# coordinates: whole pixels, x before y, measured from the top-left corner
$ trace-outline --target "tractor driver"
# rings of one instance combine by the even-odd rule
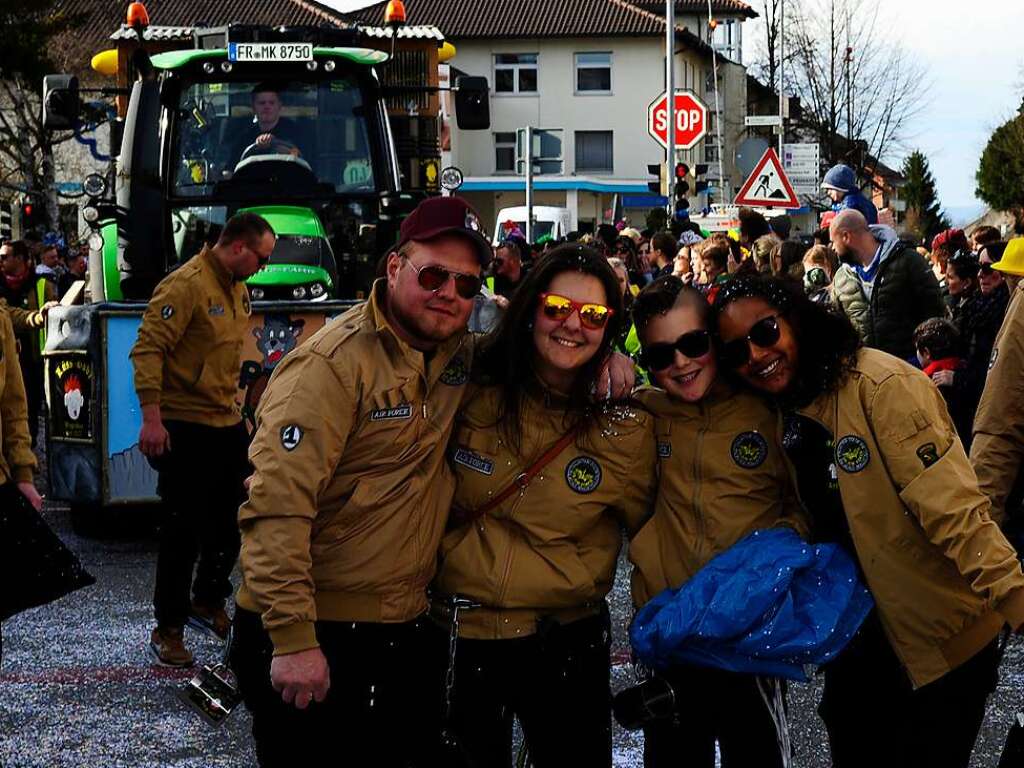
[[[300,158],[303,154],[302,147],[301,131],[293,120],[281,116],[282,105],[281,87],[276,83],[264,82],[256,85],[252,92],[253,119],[251,124],[246,126],[232,144],[232,151],[229,157],[236,166],[248,151],[248,156],[255,154],[285,154]]]

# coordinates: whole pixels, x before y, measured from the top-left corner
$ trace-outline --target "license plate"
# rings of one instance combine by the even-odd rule
[[[240,62],[305,62],[313,60],[313,45],[309,43],[229,43],[228,52],[229,61]]]

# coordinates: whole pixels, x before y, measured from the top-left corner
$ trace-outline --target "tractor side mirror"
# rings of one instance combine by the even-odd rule
[[[463,76],[456,79],[455,96],[455,108],[457,125],[460,130],[484,130],[490,128],[489,105],[489,89],[487,77]]]
[[[81,107],[78,78],[72,75],[61,75],[45,75],[43,85],[42,120],[44,128],[55,130],[70,130],[75,128],[79,121]]]

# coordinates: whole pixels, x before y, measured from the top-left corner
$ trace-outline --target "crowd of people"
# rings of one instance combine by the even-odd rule
[[[645,766],[715,766],[716,743],[725,766],[790,765],[784,687],[776,663],[812,652],[748,628],[741,639],[742,668],[714,664],[715,650],[695,633],[703,664],[670,643],[647,660],[637,639],[661,610],[685,611],[688,583],[760,532],[791,530],[804,557],[832,555],[850,569],[849,587],[816,596],[829,610],[767,617],[774,629],[820,636],[825,686],[819,712],[827,728],[833,765],[967,765],[999,672],[1003,633],[1024,626],[1024,572],[1007,534],[1024,442],[993,427],[991,376],[1016,392],[1024,345],[999,327],[1024,265],[1024,238],[1001,242],[998,231],[942,232],[926,255],[869,217],[841,174],[829,174],[837,209],[813,244],[792,239],[791,221],[742,209],[736,232],[708,233],[691,224],[650,232],[606,226],[563,242],[531,244],[514,231],[495,249],[478,230],[476,213],[460,197],[429,198],[406,219],[367,301],[325,326],[278,364],[259,406],[249,449],[233,395],[251,308],[243,281],[267,263],[276,238],[267,221],[249,212],[230,218],[217,240],[162,281],[147,308],[131,360],[144,419],[138,444],[158,472],[162,511],[150,652],[164,666],[191,667],[186,625],[231,642],[231,665],[249,711],[259,765],[278,766],[344,749],[350,761],[385,766],[510,766],[516,718],[535,767],[612,765],[609,595],[625,537],[631,564],[637,673],[667,689],[668,712],[643,707]],[[0,377],[3,433],[0,489],[31,474],[19,375]],[[488,333],[466,332],[483,294],[497,309]],[[823,630],[855,600],[864,607],[841,638]],[[235,559],[242,573],[232,618],[228,613]],[[701,612],[725,598],[708,591],[695,604]],[[743,602],[773,601],[754,584]]]

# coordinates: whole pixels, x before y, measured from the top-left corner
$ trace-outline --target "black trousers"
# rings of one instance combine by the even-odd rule
[[[986,700],[997,686],[1001,652],[998,641],[994,641],[965,663],[938,680],[915,690],[885,636],[876,614],[872,613],[848,647],[832,662],[824,667],[825,687],[819,711],[828,731],[833,764],[837,768],[872,766],[897,766],[901,768],[966,768],[984,716]]]
[[[190,611],[190,587],[195,601],[209,605],[219,605],[234,592],[229,578],[239,553],[240,537],[237,521],[238,509],[245,497],[244,480],[250,471],[247,459],[248,436],[242,424],[221,428],[180,421],[168,421],[164,423],[170,435],[171,451],[151,462],[158,473],[158,492],[161,498],[159,545],[154,601],[155,617],[160,627],[183,627]]]
[[[562,625],[541,623],[540,632],[529,637],[500,640],[458,639],[451,726],[467,762],[473,768],[509,768],[512,764],[512,716],[518,716],[534,768],[608,768],[611,764],[610,634],[607,614]]]
[[[258,760],[262,768],[309,766],[396,768],[442,765],[437,756],[439,747],[443,681],[447,643],[444,634],[426,616],[409,623],[391,624],[319,621],[316,625],[317,639],[328,662],[331,684],[326,700],[302,710],[283,702],[281,694],[272,688],[270,674],[273,646],[256,613],[236,608],[231,663],[246,705],[251,713]]]
[[[719,744],[722,768],[780,768],[783,764],[777,733],[769,708],[760,694],[755,676],[704,667],[688,666],[671,669],[659,675],[669,682],[675,693],[679,716],[676,722],[659,722],[645,727],[644,768],[715,768],[715,742]]]

